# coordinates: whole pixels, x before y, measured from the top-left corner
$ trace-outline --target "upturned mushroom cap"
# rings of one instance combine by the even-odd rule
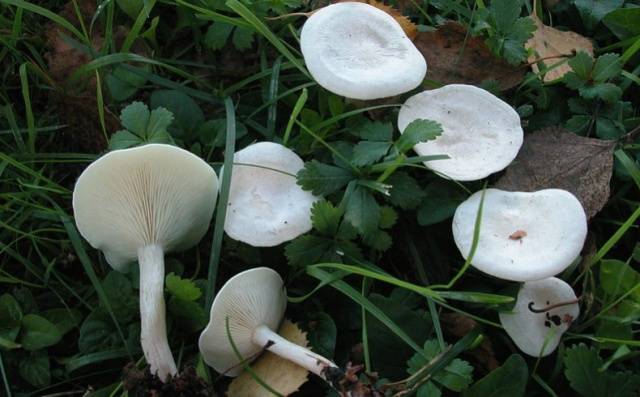
[[[229,279],[216,296],[212,305],[210,315],[210,322],[200,336],[199,341],[199,348],[205,362],[219,373],[229,376],[236,376],[242,372],[243,368],[230,343],[226,328],[226,319],[228,318],[230,335],[243,358],[252,358],[264,348],[252,342],[253,331],[260,325],[265,325],[273,330],[277,330],[286,310],[286,295],[282,278],[272,269],[264,267],[259,267],[242,272]]]
[[[190,152],[174,146],[162,144],[151,144],[143,146],[109,152],[88,166],[77,180],[73,194],[73,206],[75,219],[80,233],[93,247],[101,250],[112,267],[122,270],[125,265],[137,258],[138,248],[152,244],[160,245],[165,251],[186,249],[198,242],[208,228],[216,202],[218,181],[214,170],[205,162]]]
[[[527,354],[535,357],[548,355],[556,349],[563,333],[570,327],[572,321],[578,317],[580,312],[578,303],[573,303],[557,307],[542,313],[535,313],[529,308],[540,309],[561,303],[566,303],[578,300],[572,288],[562,280],[553,277],[535,281],[525,282],[520,289],[515,306],[512,312],[505,312],[499,313],[499,319],[505,330],[520,350]]]
[[[548,189],[535,192],[509,192],[496,189],[486,189],[477,248],[472,259],[472,265],[482,271],[499,278],[516,281],[527,281],[543,279],[560,273],[577,258],[583,246],[587,232],[587,221],[585,212],[577,198],[567,191],[559,189]],[[472,195],[457,208],[453,220],[453,234],[455,242],[463,257],[467,258],[472,246],[476,216],[479,208],[482,190]]]
[[[437,172],[455,180],[464,181],[478,180],[503,169],[513,161],[523,143],[523,132],[517,112],[509,105],[487,91],[470,85],[454,84],[437,89],[424,91],[411,97],[402,105],[398,117],[398,126],[401,133],[415,119],[429,119],[439,122],[443,129],[442,135],[434,140],[417,144],[413,149],[420,155],[430,155],[447,154],[450,158],[446,160],[425,162],[426,166]]]
[[[424,58],[392,16],[370,5],[356,2],[341,2],[324,7],[313,13],[303,26],[300,39],[301,50],[310,73],[321,86],[336,94],[355,99],[368,100],[393,96],[409,91],[419,85],[425,77],[427,66]]]
[[[225,225],[225,231],[232,238],[257,247],[265,247],[274,246],[293,239],[311,229],[311,206],[319,199],[296,184],[296,173],[305,166],[302,159],[292,151],[280,144],[269,142],[260,142],[251,145],[235,153]]]

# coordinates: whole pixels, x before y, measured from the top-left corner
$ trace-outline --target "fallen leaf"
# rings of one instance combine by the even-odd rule
[[[459,83],[477,85],[485,81],[495,80],[501,90],[506,90],[516,86],[522,81],[525,72],[523,68],[510,65],[505,61],[493,55],[480,37],[472,37],[464,26],[454,21],[448,21],[435,31],[418,33],[414,43],[426,59],[428,67],[427,78],[443,84]]]
[[[307,370],[290,361],[284,359],[268,351],[266,351],[257,361],[251,364],[251,368],[264,382],[284,396],[286,396],[298,390],[300,386],[307,381],[308,374]],[[249,373],[244,372],[232,381],[227,391],[227,395],[231,397],[240,396],[265,397],[272,397],[271,393],[256,382]],[[293,343],[306,347],[308,344],[306,333],[302,332],[298,326],[290,321],[285,319],[279,330],[279,335]]]
[[[443,313],[441,316],[441,321],[447,332],[456,338],[461,338],[479,325],[474,319],[459,313]],[[500,366],[496,358],[490,339],[485,337],[479,346],[468,352],[484,368],[485,372],[490,372]]]
[[[530,17],[537,26],[532,38],[525,43],[525,48],[534,50],[532,54],[527,61],[532,64],[532,68],[535,73],[539,73],[539,68],[536,61],[544,63],[546,67],[550,67],[568,57],[579,51],[583,51],[588,53],[593,56],[593,46],[590,40],[572,31],[561,31],[546,25],[534,13]],[[573,69],[565,62],[544,73],[543,82],[550,82],[561,78]]]
[[[517,157],[497,183],[495,187],[510,191],[534,191],[549,188],[557,188],[564,189],[574,194],[582,204],[589,218],[593,217],[606,203],[610,193],[609,184],[612,175],[613,161],[613,152],[617,142],[581,137],[558,127],[550,127],[525,136],[523,145]]]
[[[400,25],[409,39],[413,40],[418,34],[417,27],[415,24],[413,24],[409,18],[405,16],[398,10],[392,6],[387,5],[382,2],[374,0],[340,0],[339,2],[350,2],[354,1],[368,4],[373,6],[385,12],[393,17]]]

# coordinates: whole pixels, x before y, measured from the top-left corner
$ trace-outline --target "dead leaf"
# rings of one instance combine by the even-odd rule
[[[478,326],[477,322],[471,318],[462,314],[456,313],[442,313],[441,318],[442,322],[448,333],[449,333],[456,338],[461,338],[471,331],[474,328]],[[469,352],[484,369],[488,373],[500,366],[496,358],[493,349],[492,344],[489,338],[484,338],[479,346]]]
[[[268,351],[266,351],[257,361],[251,364],[251,368],[263,381],[281,394],[286,396],[298,390],[300,386],[306,382],[308,377],[308,371],[294,363],[284,359]],[[271,393],[256,382],[249,373],[244,372],[232,381],[227,391],[228,397],[240,397],[244,396],[261,397],[272,397]],[[297,325],[288,320],[285,320],[279,330],[279,335],[295,344],[306,347],[308,343],[305,333],[300,330]]]
[[[521,149],[517,157],[497,183],[495,187],[510,191],[533,191],[549,188],[557,188],[564,189],[574,194],[582,204],[588,217],[592,218],[607,202],[610,190],[609,183],[612,175],[613,161],[613,152],[617,142],[581,137],[559,127],[551,127],[526,135]]]
[[[539,73],[539,68],[536,61],[543,62],[548,68],[559,62],[564,58],[572,56],[576,51],[584,51],[593,56],[593,46],[590,40],[572,31],[561,31],[546,25],[534,13],[530,17],[536,25],[536,29],[533,34],[533,37],[525,43],[525,48],[534,50],[532,55],[528,58],[528,62],[532,64],[532,68],[535,73]],[[561,78],[573,69],[565,62],[544,73],[543,82],[550,82]]]
[[[385,12],[393,17],[400,25],[409,39],[413,40],[418,34],[417,27],[415,24],[413,24],[409,18],[405,16],[398,10],[392,6],[384,4],[383,2],[374,0],[340,0],[339,2],[352,2],[354,1],[368,4],[373,6]]]
[[[524,76],[525,70],[519,67],[510,65],[505,61],[493,55],[481,38],[471,36],[463,25],[453,21],[448,21],[433,32],[420,32],[413,42],[427,60],[427,78],[443,84],[461,83],[466,84],[478,85],[484,81],[495,80],[501,90],[506,90],[516,86],[521,82]]]

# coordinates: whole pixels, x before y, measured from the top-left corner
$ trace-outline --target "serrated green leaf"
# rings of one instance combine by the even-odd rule
[[[142,138],[146,136],[146,129],[150,115],[149,109],[143,102],[135,101],[124,108],[121,112],[120,116],[121,124],[130,132]]]
[[[233,29],[233,25],[227,23],[221,22],[213,22],[209,27],[205,35],[204,40],[204,44],[209,48],[213,50],[217,50],[223,48],[227,41]]]
[[[382,206],[380,209],[380,214],[381,214],[379,223],[379,227],[383,229],[388,229],[392,227],[396,222],[398,218],[398,214],[392,207],[386,206]]]
[[[600,83],[592,85],[582,87],[579,91],[581,96],[586,99],[593,99],[598,98],[610,103],[618,101],[622,95],[622,89],[618,86],[611,83]]]
[[[521,4],[519,1],[505,0],[492,0],[488,8],[490,14],[495,24],[495,28],[500,32],[506,32],[510,31],[513,25],[520,15],[521,11]]]
[[[22,320],[22,328],[20,342],[24,349],[31,351],[34,351],[54,345],[60,341],[62,337],[62,335],[56,326],[46,319],[40,316],[32,314],[26,314]]]
[[[322,262],[330,259],[334,254],[334,250],[335,244],[333,239],[332,239],[310,235],[304,235],[295,239],[286,245],[285,250],[285,254],[290,265],[300,267]]]
[[[618,54],[609,53],[599,56],[596,60],[592,72],[592,79],[597,82],[604,82],[612,78],[619,76],[622,70],[622,63]]]
[[[363,236],[363,242],[370,247],[378,251],[383,252],[387,250],[391,247],[393,242],[391,236],[386,232],[382,230],[377,229],[369,232]]]
[[[324,236],[334,237],[338,231],[343,213],[342,209],[338,207],[334,207],[333,204],[325,200],[319,200],[313,204],[311,211],[311,218],[314,229]]]
[[[152,109],[156,109],[160,107],[164,108],[173,114],[174,120],[169,127],[168,131],[172,136],[184,139],[196,134],[201,125],[204,123],[204,115],[201,108],[195,100],[188,95],[181,91],[175,90],[156,90],[151,95],[149,102]]]
[[[419,387],[416,393],[416,397],[441,397],[442,393],[438,387],[436,386],[434,382],[429,381]]]
[[[162,107],[158,107],[151,111],[148,123],[146,129],[146,136],[151,137],[157,133],[166,132],[168,128],[172,123],[174,118],[173,113],[166,109]]]
[[[569,59],[568,63],[571,67],[574,73],[579,77],[584,80],[590,79],[591,72],[593,65],[593,58],[587,53],[583,51],[579,51],[573,58]]]
[[[401,171],[397,171],[388,178],[386,182],[391,186],[389,200],[392,204],[406,210],[414,209],[419,206],[425,197],[425,193],[417,181],[407,173]]]
[[[315,195],[321,196],[330,194],[341,189],[353,179],[353,175],[348,171],[342,168],[325,164],[313,159],[311,162],[306,163],[304,168],[297,173],[297,183],[305,190],[310,191]]]
[[[234,31],[232,39],[233,46],[240,51],[248,50],[252,47],[255,35],[255,31],[253,29],[245,27],[237,26]]]
[[[209,318],[202,305],[196,302],[188,300],[184,300],[174,295],[168,302],[167,311],[179,321],[176,321],[177,326],[190,332],[197,332],[202,330],[207,325]]]
[[[580,344],[567,349],[564,356],[565,374],[570,383],[571,387],[585,397],[596,396],[601,397],[608,396],[606,375],[597,370],[604,364],[602,360],[595,349],[590,348],[583,344]]]
[[[421,119],[416,119],[409,124],[402,132],[402,134],[396,142],[396,146],[401,153],[403,153],[409,150],[419,143],[435,139],[442,134],[442,129],[441,124],[433,120]]]
[[[202,295],[202,291],[200,289],[193,281],[188,279],[184,279],[178,276],[173,273],[171,273],[166,276],[165,280],[165,284],[167,289],[171,294],[180,299],[186,301],[195,301]]]
[[[473,368],[470,364],[463,360],[459,359],[454,359],[442,370],[432,375],[434,380],[448,389],[454,391],[459,392],[467,388],[473,380],[472,376]],[[408,373],[412,374],[418,371],[441,353],[438,341],[434,339],[430,339],[425,342],[422,354],[415,353],[407,363],[408,369]]]
[[[345,209],[345,219],[353,225],[363,235],[373,232],[377,229],[380,217],[380,208],[374,197],[370,194],[368,190],[360,186],[356,186],[350,196]]]
[[[109,149],[112,150],[124,149],[142,144],[144,142],[141,138],[126,130],[120,130],[115,133],[110,137],[109,144]]]
[[[393,127],[391,123],[385,123],[374,121],[369,121],[367,120],[352,131],[352,133],[358,136],[363,140],[374,141],[387,142],[392,140],[393,134]]]
[[[464,397],[523,397],[525,393],[527,382],[529,376],[527,364],[523,358],[517,354],[513,354],[505,361],[503,365],[491,372],[483,378],[478,381],[462,393]]]
[[[355,166],[364,166],[372,164],[378,161],[387,154],[392,144],[389,142],[361,141],[354,147],[352,161]]]

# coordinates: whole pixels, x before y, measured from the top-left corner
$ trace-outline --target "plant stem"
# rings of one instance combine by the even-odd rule
[[[261,325],[254,330],[252,340],[256,345],[263,346],[268,350],[283,358],[293,362],[326,380],[327,380],[327,369],[332,368],[339,368],[336,364],[326,358],[315,353],[304,347],[294,344],[283,338],[265,325]]]
[[[140,270],[140,303],[141,325],[141,344],[147,362],[150,366],[150,372],[157,375],[164,383],[169,375],[174,376],[178,372],[168,343],[166,329],[164,291],[164,254],[161,246],[153,244],[138,248],[138,258]]]

